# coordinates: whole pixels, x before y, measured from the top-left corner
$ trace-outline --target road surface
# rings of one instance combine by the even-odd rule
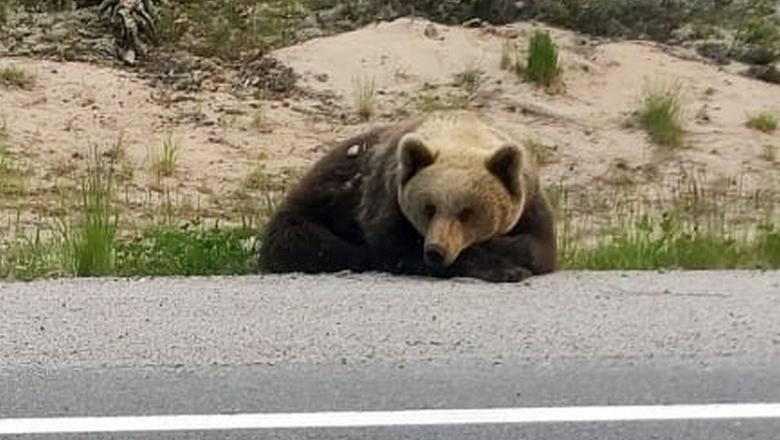
[[[0,434],[26,432],[7,438],[172,439],[511,439],[779,439],[780,433],[780,272],[642,272],[560,273],[517,284],[490,284],[472,280],[429,280],[373,274],[356,275],[114,280],[99,279],[0,284]],[[744,404],[768,404],[762,417],[728,417],[740,410],[754,415],[761,412]],[[84,429],[107,429],[115,432],[65,433],[68,422]],[[307,426],[312,420],[343,421],[342,427]],[[269,423],[269,413],[287,417],[281,426]],[[371,423],[376,411],[387,412],[382,423]],[[48,422],[57,434],[38,434]],[[128,419],[71,419],[77,417],[132,417]],[[448,413],[443,410],[476,410],[488,413]],[[428,425],[419,422],[438,417],[444,422]],[[157,431],[155,420],[173,430]],[[407,410],[435,410],[416,416]]]

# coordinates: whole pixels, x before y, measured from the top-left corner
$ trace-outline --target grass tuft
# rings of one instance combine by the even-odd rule
[[[529,41],[525,65],[520,67],[519,72],[529,80],[537,84],[545,86],[550,86],[560,73],[559,55],[557,46],[548,31],[535,30]]]
[[[765,133],[771,133],[775,131],[778,123],[778,119],[776,115],[772,113],[768,112],[761,112],[750,117],[747,122],[747,126]]]
[[[511,40],[506,40],[502,42],[501,56],[500,59],[500,66],[499,66],[501,70],[512,70],[517,64],[517,47]]]
[[[34,75],[30,73],[26,70],[13,65],[0,68],[0,86],[11,88],[11,87],[25,90],[29,90],[33,89],[36,83],[36,79]]]
[[[152,276],[164,276],[179,275],[184,276],[245,274],[250,273],[255,254],[254,239],[256,232],[250,229],[220,229],[216,227],[212,229],[190,231],[172,227],[162,227],[148,230],[131,240],[119,243],[117,250],[117,274],[123,276],[147,275]]]
[[[460,73],[456,74],[454,80],[454,86],[463,88],[467,93],[472,94],[478,90],[483,81],[484,72],[482,70],[475,68],[469,68]]]
[[[759,156],[762,159],[768,162],[775,162],[777,159],[777,147],[773,144],[764,144],[761,148],[761,152]]]
[[[360,78],[355,78],[353,81],[353,94],[354,106],[356,114],[365,120],[369,120],[374,114],[376,110],[376,95],[375,82],[374,78],[367,80]]]
[[[682,125],[682,107],[677,86],[653,89],[645,92],[638,115],[638,119],[641,126],[648,134],[650,138],[654,143],[665,146],[678,147],[682,145],[684,131]]]
[[[176,170],[180,146],[170,137],[163,142],[162,149],[155,163],[155,171],[158,177],[168,177],[173,175]]]
[[[8,153],[6,142],[8,134],[6,125],[4,121],[0,126],[0,195],[6,196],[22,195],[25,189],[24,174],[13,162]]]
[[[563,267],[576,270],[607,270],[698,269],[748,269],[780,267],[780,233],[772,228],[764,228],[753,239],[717,231],[688,228],[682,223],[666,215],[660,220],[643,216],[634,222],[622,226],[606,238],[601,238],[596,245],[587,248],[567,242],[562,249]]]
[[[558,160],[556,148],[549,146],[534,138],[528,138],[523,142],[526,148],[534,158],[535,162],[540,165],[546,165],[554,163]]]
[[[81,222],[72,239],[72,247],[76,276],[104,276],[113,273],[114,261],[114,250],[116,245],[117,217],[112,211],[112,184],[111,167],[104,166],[102,157],[95,152],[94,164],[82,186]]]

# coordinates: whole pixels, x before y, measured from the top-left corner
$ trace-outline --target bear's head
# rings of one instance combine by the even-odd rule
[[[526,190],[523,175],[524,149],[510,142],[493,140],[493,145],[486,149],[484,144],[474,148],[473,142],[480,143],[480,139],[467,139],[464,145],[462,135],[454,142],[442,148],[441,139],[426,139],[413,132],[405,135],[399,140],[398,151],[399,174],[398,179],[398,201],[401,211],[419,233],[425,237],[423,253],[427,264],[436,268],[447,267],[455,261],[463,250],[474,244],[508,232],[516,225],[523,211],[526,195]]]

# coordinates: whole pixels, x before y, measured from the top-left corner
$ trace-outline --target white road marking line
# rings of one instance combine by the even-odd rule
[[[236,414],[226,415],[179,415],[111,417],[31,418],[0,419],[0,434],[27,434],[113,432],[224,430],[249,429],[328,428],[350,428],[376,426],[406,426],[480,424],[507,424],[569,422],[596,422],[670,420],[696,420],[780,418],[780,403],[760,403],[756,404],[714,404],[646,406],[604,406],[468,409],[411,410],[389,411]]]

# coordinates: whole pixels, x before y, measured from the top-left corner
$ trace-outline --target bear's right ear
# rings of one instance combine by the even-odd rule
[[[422,169],[434,163],[435,157],[419,136],[413,133],[410,133],[403,136],[399,142],[399,159],[401,174],[401,186],[406,183],[416,174]]]

